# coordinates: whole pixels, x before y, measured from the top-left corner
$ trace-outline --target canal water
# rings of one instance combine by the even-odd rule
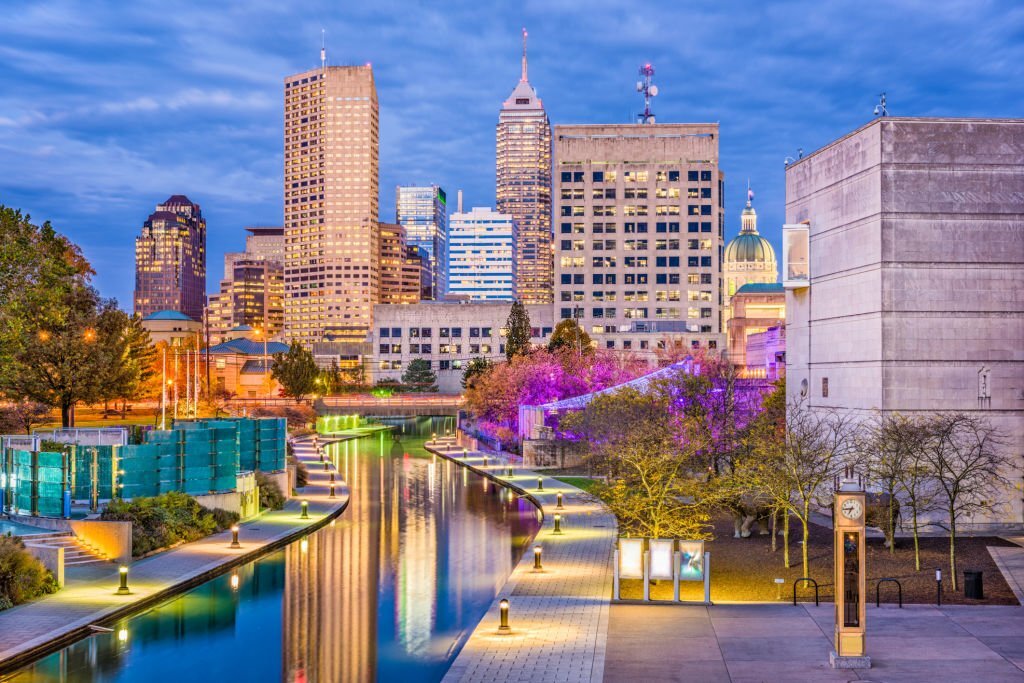
[[[174,683],[284,681],[298,682],[397,681],[404,683],[440,680],[469,634],[480,620],[540,525],[535,506],[504,489],[422,449],[432,431],[441,431],[440,417],[395,421],[398,441],[388,432],[329,447],[351,491],[351,503],[334,524],[136,616],[113,625],[114,630],[79,641],[2,680],[22,682],[61,681]]]

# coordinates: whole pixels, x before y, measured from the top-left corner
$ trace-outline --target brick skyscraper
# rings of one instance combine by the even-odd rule
[[[136,238],[135,251],[136,264],[134,302],[134,312],[143,317],[158,311],[169,310],[181,312],[196,321],[201,321],[205,304],[206,272],[206,225],[199,206],[183,195],[174,195],[158,206],[145,222],[140,236]]]
[[[551,303],[553,299],[553,262],[551,224],[551,126],[540,99],[528,80],[526,50],[526,33],[524,29],[521,79],[502,106],[497,127],[496,170],[498,212],[511,215],[519,228],[515,248],[516,270],[516,297],[524,303],[531,304]]]

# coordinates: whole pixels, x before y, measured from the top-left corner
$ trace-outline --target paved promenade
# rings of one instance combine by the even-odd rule
[[[264,513],[239,525],[241,549],[230,549],[230,530],[132,563],[129,574],[130,596],[117,595],[118,569],[116,564],[98,565],[83,577],[69,576],[67,586],[55,594],[0,613],[0,671],[11,671],[53,647],[56,641],[63,645],[87,633],[90,624],[104,624],[198,584],[215,574],[253,559],[263,553],[326,523],[344,509],[348,501],[348,489],[339,480],[335,498],[330,499],[328,490],[329,472],[325,472],[310,441],[300,440],[294,443],[297,458],[306,463],[309,470],[309,482],[298,498],[289,501],[283,510]],[[300,519],[300,499],[309,501],[309,519]]]
[[[507,465],[490,454],[484,465],[485,453],[470,451],[465,459],[453,439],[440,439],[435,443],[428,443],[426,448],[526,493],[541,505],[545,517],[534,543],[542,546],[543,572],[534,573],[532,544],[455,660],[445,678],[445,682],[495,681],[566,682],[601,681],[603,676],[612,574],[612,556],[616,535],[616,521],[602,506],[580,499],[578,489],[541,474],[516,467],[514,477],[507,476]],[[498,634],[500,598],[510,599],[510,634]],[[561,515],[563,534],[554,534],[554,514]],[[562,492],[564,509],[556,509],[557,492]],[[537,477],[543,478],[544,491],[537,491]]]

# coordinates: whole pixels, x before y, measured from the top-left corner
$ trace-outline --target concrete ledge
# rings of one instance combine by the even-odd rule
[[[871,668],[871,658],[867,656],[854,657],[848,656],[839,656],[835,650],[831,650],[829,656],[830,665],[832,669],[867,669]]]
[[[26,550],[42,563],[53,575],[59,586],[63,587],[65,584],[65,571],[64,556],[65,550],[63,546],[54,546],[25,542],[25,546]]]

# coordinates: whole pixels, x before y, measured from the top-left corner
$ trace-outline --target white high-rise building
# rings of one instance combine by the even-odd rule
[[[515,300],[516,261],[514,252],[518,226],[512,216],[494,211],[490,208],[475,207],[469,212],[459,212],[452,214],[449,229],[449,295],[477,300]]]

